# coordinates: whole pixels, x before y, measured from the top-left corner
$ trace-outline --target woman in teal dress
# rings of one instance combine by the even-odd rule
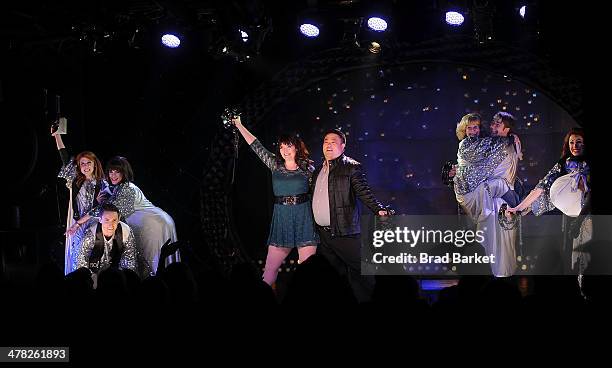
[[[272,182],[275,199],[273,215],[268,240],[268,251],[263,278],[266,283],[271,285],[275,282],[279,268],[284,260],[293,248],[298,248],[299,264],[316,252],[317,241],[311,209],[311,201],[309,195],[309,184],[314,168],[308,157],[308,152],[303,142],[295,136],[280,137],[278,141],[279,149],[279,156],[265,149],[260,141],[245,128],[238,117],[232,121],[246,141],[261,160],[272,172]]]

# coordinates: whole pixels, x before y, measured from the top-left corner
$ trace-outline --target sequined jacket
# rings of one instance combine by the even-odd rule
[[[72,156],[71,158],[66,148],[61,148],[59,152],[63,165],[58,174],[58,178],[66,179],[66,187],[72,188],[72,197],[70,198],[74,212],[74,219],[76,220],[88,214],[94,216],[93,209],[101,204],[97,201],[97,197],[101,189],[106,188],[106,183],[104,180],[92,181],[86,181],[79,186],[76,183],[76,170],[78,170],[77,163]],[[82,185],[86,185],[86,201],[89,205],[85,208],[79,208],[77,197]]]
[[[89,260],[96,241],[96,232],[99,221],[94,221],[89,227],[85,229],[80,246],[76,247],[77,256],[72,258],[76,260],[76,269],[83,267],[89,268]],[[136,268],[136,259],[135,238],[132,230],[125,222],[120,222],[118,226],[121,226],[122,230],[123,251],[119,263],[119,268],[135,270]],[[100,262],[99,269],[101,270],[107,268],[110,264],[112,260],[107,257],[102,257]],[[110,254],[110,249],[106,249],[105,252]]]
[[[377,214],[381,210],[385,209],[383,205],[376,199],[367,181],[365,173],[362,168],[361,163],[343,154],[336,159],[329,161],[328,191],[329,195],[330,219],[331,234],[333,237],[340,236],[354,235],[360,233],[360,211],[356,201],[358,199],[373,212]],[[322,169],[322,165],[315,170],[311,184],[311,193],[314,192],[314,187],[316,184],[316,179]]]
[[[569,157],[568,158],[559,160],[546,175],[546,176],[539,181],[535,188],[543,189],[541,195],[532,203],[531,208],[534,214],[538,216],[544,213],[556,209],[550,198],[550,189],[553,183],[560,177],[567,174],[576,174],[576,187],[579,179],[583,179],[585,184],[585,192],[588,192],[590,180],[590,168],[586,160]],[[584,205],[585,196],[583,196],[583,201],[582,205]]]
[[[109,186],[108,192],[111,194],[105,203],[110,203],[114,205],[118,208],[121,219],[126,219],[135,212],[135,191],[130,184],[130,182],[124,181],[115,186],[111,190]],[[92,209],[92,215],[97,217],[101,216],[102,210],[102,206],[100,205]]]
[[[464,195],[471,192],[491,176],[495,168],[502,163],[508,155],[507,147],[513,143],[514,137],[498,137],[467,137],[460,142],[457,157],[458,164],[457,171],[454,179],[455,187],[455,191],[457,195]]]

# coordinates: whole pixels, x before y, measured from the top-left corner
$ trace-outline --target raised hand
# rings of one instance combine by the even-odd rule
[[[236,126],[236,124],[240,124],[240,115],[239,111],[235,108],[226,108],[221,115],[222,122],[225,128],[230,128],[234,126]]]

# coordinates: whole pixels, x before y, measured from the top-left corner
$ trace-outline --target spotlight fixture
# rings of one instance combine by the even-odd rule
[[[320,32],[319,28],[315,25],[309,23],[305,23],[300,25],[299,29],[301,33],[305,36],[309,38],[315,38],[319,36]]]
[[[384,32],[387,28],[387,22],[383,18],[377,17],[371,17],[367,20],[367,24],[370,29],[374,31],[380,32]]]
[[[161,39],[162,44],[167,47],[170,48],[175,48],[179,47],[181,42],[179,38],[176,36],[172,34],[164,34]]]
[[[447,11],[445,17],[445,19],[446,23],[452,26],[459,26],[464,23],[465,18],[464,17],[460,12],[454,11]]]

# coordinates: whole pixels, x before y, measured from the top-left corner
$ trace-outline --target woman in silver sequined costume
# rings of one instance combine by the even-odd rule
[[[125,157],[116,156],[107,163],[106,169],[107,179],[109,183],[109,194],[108,203],[112,203],[118,208],[122,218],[133,230],[136,238],[137,264],[138,272],[143,279],[156,273],[160,261],[169,263],[180,261],[180,256],[178,251],[164,260],[159,260],[161,248],[167,241],[176,242],[177,236],[175,224],[171,216],[160,208],[155,206],[147,199],[142,191],[133,182],[133,170]]]
[[[76,270],[76,262],[74,258],[75,248],[81,243],[80,239],[83,234],[83,229],[90,225],[92,210],[104,200],[103,190],[106,186],[102,164],[94,153],[87,151],[81,152],[75,157],[71,157],[63,142],[60,134],[55,133],[52,128],[51,133],[55,140],[63,165],[57,177],[66,179],[66,186],[69,190],[68,212],[66,226],[65,259],[65,275]]]
[[[458,161],[454,183],[454,188],[457,201],[474,222],[478,231],[483,231],[484,237],[482,244],[487,254],[495,256],[495,263],[491,263],[492,273],[497,277],[505,277],[513,275],[516,268],[516,252],[515,247],[516,229],[507,230],[502,229],[497,219],[499,210],[506,202],[502,197],[507,193],[514,190],[517,163],[521,157],[520,142],[516,136],[508,135],[515,119],[509,114],[500,112],[495,115],[491,124],[491,136],[482,138],[465,134],[460,135],[460,128],[466,129],[471,114],[466,115],[458,125],[457,133],[459,138],[464,137],[460,142],[457,155]]]
[[[581,128],[574,128],[567,133],[564,140],[561,158],[520,204],[513,208],[508,209],[509,213],[521,212],[526,215],[530,210],[537,216],[556,208],[568,216],[574,218],[580,215],[585,204],[589,189],[589,177],[590,171],[585,154],[584,133]],[[586,218],[581,224],[579,233],[577,238],[573,239],[572,268],[582,274],[589,261],[589,254],[581,251],[577,248],[591,239],[592,227],[591,218]]]

